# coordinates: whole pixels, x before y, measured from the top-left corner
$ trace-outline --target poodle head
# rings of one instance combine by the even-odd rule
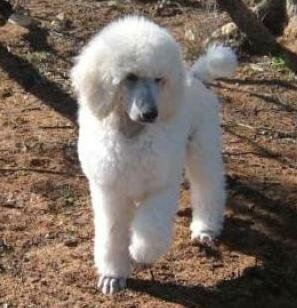
[[[102,118],[108,115],[119,104],[133,122],[152,122],[166,120],[175,114],[181,102],[184,88],[184,72],[179,45],[165,29],[142,17],[126,17],[110,24],[92,39],[79,56],[71,74],[73,85],[79,97],[80,104],[87,104],[96,116]]]

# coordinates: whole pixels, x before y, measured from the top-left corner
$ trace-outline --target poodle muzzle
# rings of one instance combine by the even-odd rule
[[[159,87],[158,83],[155,79],[147,78],[141,78],[138,77],[134,80],[128,80],[127,82],[128,98],[127,107],[127,112],[131,120],[138,122],[147,123],[152,123],[156,121],[158,117],[158,112],[157,101],[159,93]]]

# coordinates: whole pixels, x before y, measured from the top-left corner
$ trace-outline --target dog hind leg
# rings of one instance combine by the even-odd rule
[[[211,243],[220,233],[223,227],[225,195],[223,162],[220,151],[219,130],[217,110],[211,106],[213,102],[210,100],[207,112],[212,116],[203,118],[199,121],[197,129],[192,133],[187,149],[186,173],[190,181],[191,189],[191,199],[193,212],[191,225],[192,239],[204,243]]]

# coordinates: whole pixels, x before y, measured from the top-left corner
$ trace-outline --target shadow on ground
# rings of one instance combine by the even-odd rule
[[[73,122],[75,122],[77,110],[77,106],[75,100],[57,84],[39,73],[39,71],[30,63],[25,59],[10,52],[0,44],[0,67],[7,73],[9,77],[16,81],[25,90],[32,94],[42,101],[45,104]]]
[[[252,178],[244,179],[228,177],[228,187],[230,198],[228,205],[229,214],[227,218],[222,241],[231,251],[239,251],[256,258],[260,264],[246,269],[240,276],[233,279],[221,281],[213,288],[205,288],[199,285],[187,286],[179,284],[154,281],[131,279],[128,287],[140,293],[145,293],[168,302],[180,304],[188,307],[296,307],[297,299],[296,293],[297,285],[297,262],[296,258],[297,248],[297,214],[291,207],[290,197],[294,191],[294,187],[284,184],[270,185]]]

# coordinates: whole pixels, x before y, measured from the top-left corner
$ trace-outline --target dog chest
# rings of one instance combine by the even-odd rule
[[[179,180],[181,176],[185,152],[184,138],[180,135],[174,134],[169,130],[159,130],[158,132],[152,131],[133,139],[128,139],[110,132],[108,134],[104,133],[88,134],[80,132],[79,145],[79,155],[83,170],[87,176],[92,178],[100,185],[108,186],[114,189],[120,189],[131,195],[141,194],[161,189],[171,184],[175,184]]]

